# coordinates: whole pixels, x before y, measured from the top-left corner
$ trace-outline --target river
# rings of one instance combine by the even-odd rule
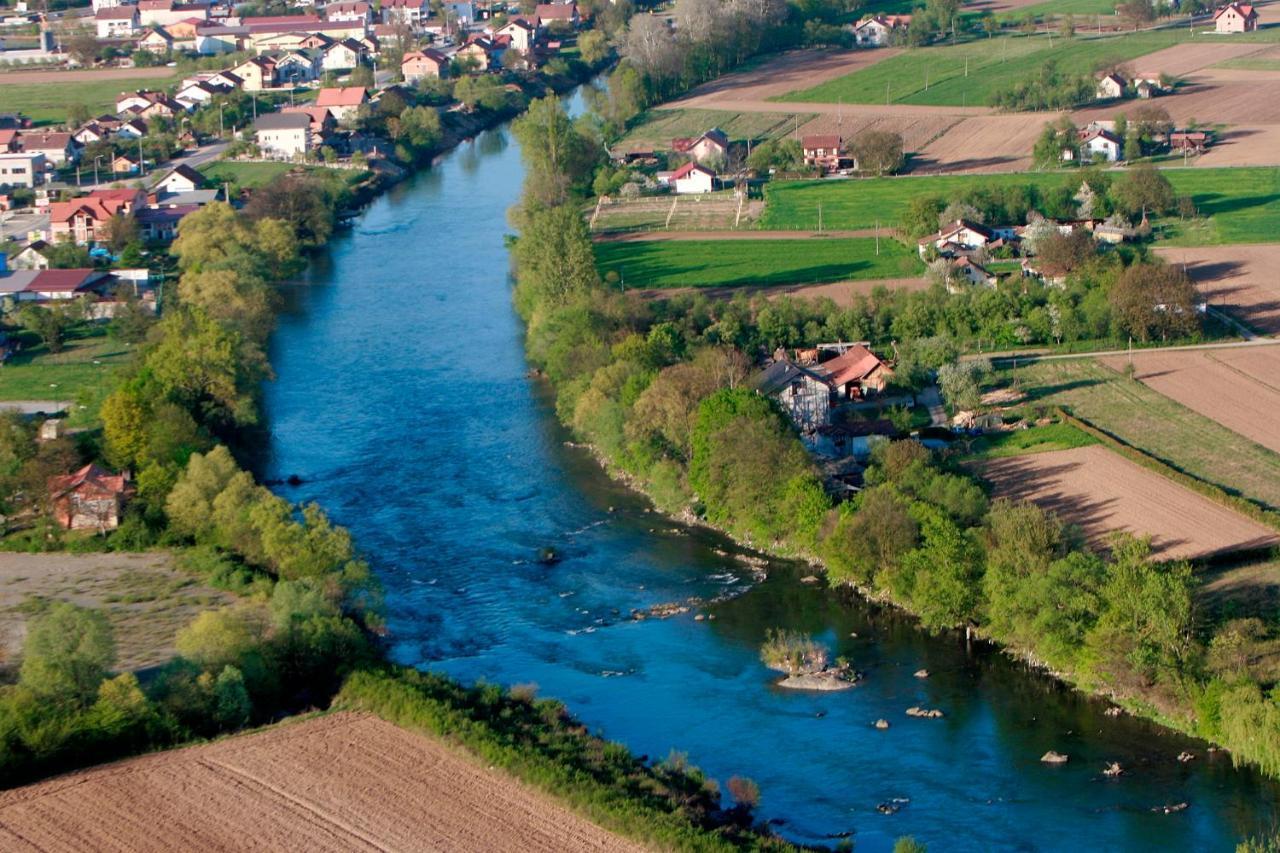
[[[1104,717],[1104,708],[988,650],[968,648],[959,637],[929,638],[893,612],[860,604],[840,607],[829,594],[800,582],[801,569],[780,562],[760,584],[718,535],[672,524],[606,476],[586,453],[567,446],[545,387],[526,378],[520,324],[511,307],[505,212],[518,196],[522,174],[517,143],[505,128],[484,133],[375,202],[292,289],[271,350],[278,379],[267,390],[266,409],[273,435],[265,475],[299,474],[305,484],[282,492],[293,500],[315,500],[352,532],[385,586],[392,655],[396,661],[443,671],[463,680],[537,684],[541,695],[558,697],[582,720],[641,754],[659,758],[677,749],[723,784],[734,773],[753,778],[762,790],[761,814],[796,841],[825,843],[851,832],[859,851],[888,850],[897,836],[912,834],[937,850],[1229,850],[1239,835],[1272,825],[1278,788],[1193,742],[1136,719]],[[854,690],[823,695],[781,691],[758,659],[758,647],[769,627],[796,628],[817,636],[867,675]],[[715,619],[629,620],[630,610],[691,596],[730,598],[709,608]],[[919,720],[903,715],[912,704],[943,709],[943,719]],[[1051,768],[1038,760],[1050,748],[1070,755],[1069,764]],[[1105,779],[1100,770],[1112,760],[1127,768],[1120,779]],[[545,545],[564,556],[550,567],[535,561]],[[1154,813],[1152,807],[1186,801],[1191,808],[1175,814]],[[1174,759],[1185,748],[1197,754],[1187,765]],[[881,803],[895,803],[896,814],[877,812]]]

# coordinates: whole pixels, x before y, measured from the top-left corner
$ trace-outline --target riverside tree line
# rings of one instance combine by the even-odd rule
[[[1086,548],[1074,531],[1029,503],[991,502],[971,474],[951,467],[913,441],[896,442],[878,450],[858,498],[836,505],[786,417],[768,400],[743,387],[756,357],[778,345],[810,344],[825,337],[898,341],[906,373],[930,371],[955,358],[971,325],[948,325],[983,304],[996,324],[1025,323],[1025,292],[992,290],[969,296],[878,294],[846,311],[796,300],[714,302],[696,297],[649,301],[606,285],[598,277],[581,208],[595,169],[592,121],[571,122],[554,98],[537,103],[515,125],[527,166],[525,192],[512,218],[519,229],[515,302],[527,325],[527,351],[555,388],[558,417],[599,450],[610,466],[636,479],[664,511],[693,513],[764,549],[822,557],[833,578],[886,596],[917,614],[929,631],[966,626],[1037,659],[1084,687],[1111,693],[1230,747],[1236,757],[1280,774],[1280,711],[1269,653],[1279,643],[1273,626],[1251,618],[1210,622],[1197,610],[1192,567],[1185,562],[1155,563],[1145,541],[1119,536],[1105,555]],[[1126,320],[1114,298],[1126,277],[1163,269],[1128,252],[1088,258],[1080,278],[1063,293],[1099,301],[1097,331]]]

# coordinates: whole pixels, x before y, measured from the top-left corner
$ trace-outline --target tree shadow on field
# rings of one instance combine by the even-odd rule
[[[1046,399],[1060,394],[1064,394],[1072,391],[1104,384],[1107,380],[1099,379],[1081,379],[1068,382],[1022,389],[1026,395],[1026,402],[1034,402]]]

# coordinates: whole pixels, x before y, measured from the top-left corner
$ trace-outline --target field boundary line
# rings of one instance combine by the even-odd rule
[[[349,836],[367,844],[370,849],[384,853],[392,853],[391,848],[387,848],[355,827],[302,798],[288,792],[246,770],[213,758],[201,758],[196,762],[216,771],[221,770],[253,786],[264,789],[299,808],[323,824],[345,832]]]
[[[1275,392],[1280,393],[1280,386],[1271,384],[1257,377],[1252,375],[1230,363],[1215,357],[1211,351],[1206,352],[1206,357],[1210,360],[1235,373],[1250,382],[1261,386]]]
[[[1260,505],[1253,500],[1240,495],[1233,495],[1220,486],[1201,479],[1185,472],[1154,455],[1129,443],[1108,431],[1079,416],[1072,414],[1066,407],[1060,406],[1054,410],[1065,422],[1079,429],[1122,456],[1152,471],[1221,505],[1280,532],[1280,513]]]

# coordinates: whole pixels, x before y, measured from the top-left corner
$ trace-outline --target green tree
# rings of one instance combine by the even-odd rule
[[[593,66],[605,59],[610,51],[605,34],[598,30],[593,29],[582,33],[578,38],[579,53],[583,61]]]
[[[1119,335],[1130,335],[1144,342],[1190,336],[1200,328],[1197,306],[1201,298],[1193,283],[1179,267],[1161,264],[1135,263],[1126,269],[1111,287],[1108,297],[1112,320]]]
[[[67,603],[56,603],[44,614],[33,618],[29,623],[20,673],[20,685],[44,701],[86,703],[94,697],[115,659],[115,646],[110,626],[102,612]]]
[[[577,210],[571,204],[557,207],[527,211],[515,251],[517,265],[520,272],[518,302],[527,315],[536,306],[543,308],[562,306],[600,286],[595,260],[585,222]]]
[[[17,318],[23,327],[36,334],[51,353],[60,353],[65,346],[66,334],[75,322],[68,308],[62,305],[47,307],[36,305],[27,305],[20,310]]]
[[[855,136],[849,144],[850,150],[856,160],[859,170],[881,176],[898,171],[904,163],[903,142],[901,135],[887,131],[865,130]]]
[[[524,115],[512,122],[513,131],[520,142],[522,157],[526,165],[525,202],[549,206],[563,204],[574,192],[583,190],[590,179],[599,160],[600,149],[575,127],[565,112],[559,98],[554,95],[532,101]]]

